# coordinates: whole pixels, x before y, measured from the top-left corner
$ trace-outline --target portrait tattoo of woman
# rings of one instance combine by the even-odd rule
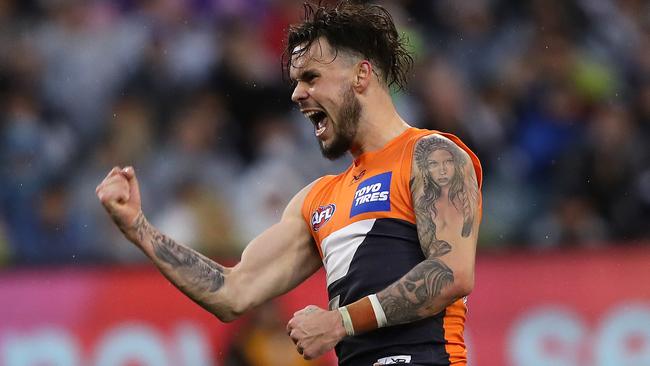
[[[422,194],[415,204],[416,211],[422,214],[427,213],[434,221],[431,234],[435,235],[437,229],[435,220],[439,215],[439,211],[448,209],[452,207],[458,212],[462,214],[462,224],[460,228],[462,237],[468,237],[471,233],[474,221],[475,210],[478,200],[478,193],[476,189],[476,179],[473,174],[466,174],[466,168],[474,169],[466,154],[455,144],[444,138],[437,137],[421,139],[415,147],[414,158],[423,183]],[[453,221],[447,216],[447,220]]]

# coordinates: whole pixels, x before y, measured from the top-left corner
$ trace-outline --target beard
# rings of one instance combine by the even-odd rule
[[[334,160],[344,155],[350,148],[357,133],[359,121],[361,113],[361,105],[351,86],[342,96],[342,103],[336,118],[337,122],[331,121],[334,132],[334,136],[332,142],[326,146],[323,141],[319,140],[319,143],[322,155],[329,160]]]

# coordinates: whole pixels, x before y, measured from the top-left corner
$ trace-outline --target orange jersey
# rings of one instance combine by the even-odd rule
[[[414,144],[423,136],[436,133],[448,138],[468,153],[474,166],[480,190],[482,179],[482,171],[478,158],[454,135],[434,131],[410,128],[377,151],[365,153],[356,159],[346,171],[336,176],[325,176],[315,183],[306,197],[302,209],[302,215],[308,224],[324,264],[331,309],[350,304],[366,296],[383,290],[425,259],[418,238],[409,182],[411,177]],[[434,317],[407,324],[383,328],[353,337],[346,337],[335,347],[340,365],[371,365],[375,363],[407,363],[433,365],[466,365],[466,352],[463,336],[466,308],[463,300],[459,300]]]

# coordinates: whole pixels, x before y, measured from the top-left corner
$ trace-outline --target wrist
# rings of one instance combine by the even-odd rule
[[[342,324],[348,336],[352,336],[386,326],[387,322],[385,314],[375,294],[371,294],[353,303],[338,309],[341,317]]]
[[[143,243],[140,242],[144,239],[144,228],[149,224],[142,211],[139,211],[135,218],[129,223],[124,224],[123,227],[120,227],[120,231],[124,234],[127,239],[133,243],[139,246]]]
[[[347,334],[344,324],[344,319],[343,321],[342,315],[338,308],[336,309],[331,311],[335,320],[334,334],[339,340],[344,338]]]

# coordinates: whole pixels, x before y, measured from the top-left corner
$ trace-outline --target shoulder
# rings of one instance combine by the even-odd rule
[[[464,146],[459,144],[460,140],[451,138],[440,133],[432,132],[432,133],[419,136],[416,140],[413,152],[414,158],[414,166],[423,163],[428,159],[429,155],[439,150],[447,151],[456,159],[460,159],[462,163],[464,163],[471,159]]]
[[[320,186],[326,184],[334,178],[338,176],[331,175],[327,175],[322,177],[318,178],[310,183],[304,187],[298,192],[293,197],[288,204],[283,215],[283,216],[290,215],[295,215],[300,216],[304,205],[308,198],[308,197],[315,187]]]
[[[424,169],[429,163],[431,155],[438,150],[444,150],[451,154],[456,165],[465,168],[467,174],[473,176],[477,181],[479,188],[482,186],[482,165],[477,155],[459,138],[453,134],[436,131],[430,131],[430,133],[420,135],[417,139],[413,151],[413,159],[412,170],[414,173],[418,170]]]

